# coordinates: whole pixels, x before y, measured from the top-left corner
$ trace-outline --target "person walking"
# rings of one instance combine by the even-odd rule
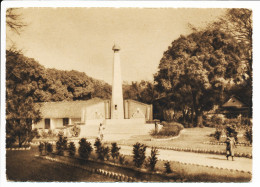
[[[234,161],[234,148],[236,147],[235,145],[235,141],[234,137],[227,137],[227,140],[225,141],[226,145],[226,156],[228,161],[229,156],[233,157],[232,158],[232,161]]]
[[[99,137],[102,142],[104,136],[103,132],[104,128],[102,123],[100,123],[99,130]]]

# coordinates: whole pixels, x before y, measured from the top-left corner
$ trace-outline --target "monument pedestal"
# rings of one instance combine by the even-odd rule
[[[134,119],[109,119],[105,120],[105,124],[104,139],[106,141],[114,141],[122,139],[127,139],[131,137],[131,136],[140,135],[146,135],[150,133],[150,131],[154,129],[154,124],[146,124],[145,122],[145,118],[138,118]]]

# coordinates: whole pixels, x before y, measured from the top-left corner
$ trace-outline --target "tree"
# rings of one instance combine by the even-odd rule
[[[122,148],[118,147],[117,143],[111,143],[112,146],[111,151],[111,155],[113,159],[116,158],[118,158],[119,154],[119,150]]]
[[[154,102],[158,95],[157,91],[155,88],[154,84],[152,82],[141,80],[143,81],[137,82],[133,82],[130,84],[129,84],[126,82],[124,82],[123,87],[123,91],[124,99],[131,99],[139,101],[144,103],[151,104]]]
[[[154,147],[152,147],[151,152],[151,154],[148,158],[148,160],[151,171],[154,171],[156,163],[157,163],[158,159],[157,154],[158,156],[158,150]]]
[[[9,8],[8,10],[7,8],[6,15],[6,23],[7,27],[14,31],[18,34],[20,34],[21,31],[23,27],[27,26],[26,25],[23,21],[22,16],[21,18],[21,14],[20,14],[16,11],[20,9],[17,8]]]
[[[78,150],[79,154],[81,158],[84,158],[88,160],[89,157],[93,149],[90,142],[86,141],[86,138],[82,138],[79,143],[80,145],[79,149]]]
[[[241,69],[240,56],[242,53],[241,47],[234,37],[219,30],[207,30],[205,31],[197,31],[187,36],[183,36],[172,42],[172,46],[164,53],[159,65],[159,70],[154,78],[161,95],[165,96],[170,101],[175,101],[175,106],[178,110],[187,108],[191,110],[191,114],[195,113],[194,120],[196,126],[202,126],[202,113],[211,109],[215,103],[219,103],[222,98],[222,90],[226,87],[235,83],[240,84],[241,77],[245,74],[239,72],[240,67]]]
[[[35,105],[34,100],[34,94],[38,87],[38,82],[42,81],[43,82],[47,81],[44,75],[43,67],[33,60],[24,56],[18,52],[14,51],[6,51],[6,132],[8,136],[18,137],[19,146],[28,141],[32,132],[32,123],[36,123],[40,121],[41,117],[40,115],[39,106]]]
[[[64,154],[64,152],[67,148],[67,137],[65,137],[61,135],[59,135],[59,138],[57,142],[56,141],[56,146],[57,154],[63,156]]]
[[[244,102],[250,107],[249,116],[250,118],[252,115],[252,61],[253,63],[252,54],[252,31],[253,33],[252,24],[252,10],[248,9],[240,8],[232,9],[228,9],[225,15],[215,22],[209,25],[208,28],[214,28],[222,31],[228,33],[233,36],[242,47],[241,48],[242,52],[240,56],[240,68],[237,70],[244,75],[240,77],[243,84],[235,84],[230,87],[227,91],[227,98],[231,95],[235,95],[243,99]]]
[[[74,157],[76,152],[76,148],[74,142],[70,142],[69,145],[68,149],[69,153],[69,156]]]
[[[137,143],[133,145],[133,155],[134,153],[133,161],[136,167],[139,168],[142,166],[145,160],[146,156],[145,157],[146,146],[143,144],[141,144],[137,142]]]

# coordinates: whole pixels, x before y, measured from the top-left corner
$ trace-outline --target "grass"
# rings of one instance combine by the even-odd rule
[[[92,174],[86,171],[81,169],[63,165],[46,160],[35,158],[34,155],[38,153],[38,147],[32,147],[31,151],[7,151],[6,158],[6,172],[7,180],[12,181],[26,181],[49,182],[53,181],[62,182],[70,181],[85,182],[112,182],[116,180],[110,178],[96,174]]]
[[[226,148],[225,145],[212,145],[204,144],[203,142],[211,141],[215,141],[214,138],[209,136],[211,133],[215,132],[215,128],[203,127],[205,128],[186,128],[181,132],[180,136],[174,139],[168,140],[154,140],[152,136],[148,135],[138,136],[132,137],[131,139],[125,140],[121,140],[116,143],[120,144],[131,145],[135,144],[138,139],[138,143],[139,142],[151,147],[154,146],[161,147],[159,146],[168,147],[188,148],[197,149],[204,149],[220,151],[225,151]],[[235,152],[250,154],[252,153],[252,147],[237,146],[237,148],[235,148]],[[243,137],[239,137],[239,142],[244,141],[245,141]]]

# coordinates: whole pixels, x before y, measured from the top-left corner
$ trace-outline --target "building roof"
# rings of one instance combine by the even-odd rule
[[[221,106],[224,107],[229,107],[238,108],[242,108],[247,107],[243,102],[236,97],[235,96],[231,96],[229,100]]]
[[[70,101],[54,102],[50,102],[40,103],[40,110],[43,118],[81,118],[82,108],[94,105],[101,102],[103,102],[105,101],[99,98],[94,98],[86,101]]]

